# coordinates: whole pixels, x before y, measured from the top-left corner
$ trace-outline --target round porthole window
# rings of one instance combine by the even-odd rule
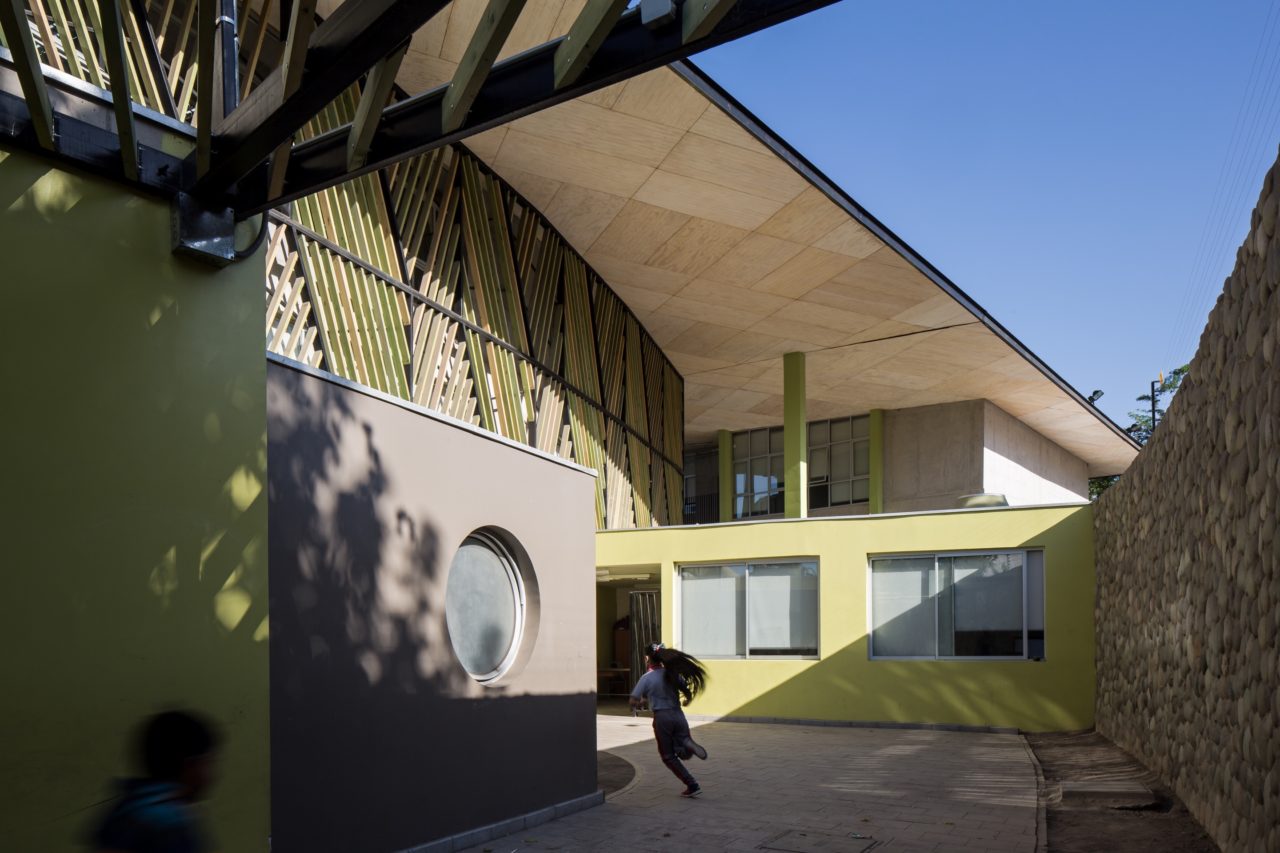
[[[455,653],[466,671],[479,682],[489,682],[503,675],[516,659],[524,627],[526,603],[523,581],[515,558],[503,542],[489,533],[478,531],[467,537],[452,560],[447,583],[445,606],[447,627]]]

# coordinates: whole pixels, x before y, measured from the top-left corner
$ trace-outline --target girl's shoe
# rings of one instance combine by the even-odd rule
[[[693,798],[698,797],[701,793],[700,785],[696,784],[688,786],[681,794],[682,797],[689,798]]]
[[[685,750],[701,760],[706,760],[708,755],[707,750],[703,747],[691,739],[686,742]]]

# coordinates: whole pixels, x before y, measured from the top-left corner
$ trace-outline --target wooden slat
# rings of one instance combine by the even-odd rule
[[[214,105],[214,61],[219,0],[189,0],[198,4],[197,31],[198,50],[197,55],[197,68],[191,70],[198,90],[196,97],[196,127],[197,131],[196,168],[198,176],[204,174],[210,169]],[[180,99],[184,106],[187,98]]]
[[[736,0],[687,0],[682,10],[682,37],[685,44],[706,37],[725,16],[735,4]]]
[[[170,88],[174,95],[179,119],[185,121],[190,109],[190,102],[194,89],[198,65],[186,60],[191,47],[190,43],[195,27],[195,15],[198,5],[198,0],[188,0],[186,9],[179,31],[177,51],[170,63],[169,80]]]
[[[525,0],[489,0],[487,7],[473,34],[468,47],[444,97],[441,110],[441,120],[444,131],[449,132],[461,126],[500,51],[525,4]]]
[[[616,24],[622,12],[628,6],[628,0],[587,0],[586,6],[581,11],[566,35],[565,39],[556,50],[554,62],[556,88],[572,84],[586,68],[608,33]]]
[[[48,12],[44,8],[42,0],[30,0],[30,7],[40,32],[47,64],[59,71],[63,71],[64,67],[60,52],[56,44],[50,23],[51,19]]]
[[[66,66],[74,76],[81,80],[88,81],[87,67],[82,67],[80,54],[76,49],[72,35],[73,30],[62,0],[47,0],[57,26]]]
[[[150,105],[159,112],[176,117],[176,107],[165,79],[157,39],[148,19],[145,0],[131,0],[129,9],[124,13],[131,46],[143,75],[143,82]]]
[[[110,89],[103,73],[103,61],[99,58],[100,48],[89,20],[79,0],[63,0],[70,9],[76,32],[76,40],[83,55],[89,82],[102,89]],[[96,7],[89,5],[90,13],[96,12]]]
[[[355,170],[364,164],[383,109],[390,97],[400,65],[408,50],[410,42],[406,42],[374,66],[370,71],[351,125],[347,146],[347,159],[348,169]]]
[[[14,57],[17,72],[31,118],[33,130],[40,145],[49,150],[55,149],[53,114],[43,73],[27,20],[22,0],[0,0],[0,27]]]
[[[126,178],[136,181],[139,176],[138,145],[129,85],[130,76],[126,67],[124,36],[120,0],[100,0],[101,32],[109,70],[114,111],[124,173]]]
[[[292,0],[293,4],[281,64],[282,83],[281,88],[283,99],[292,96],[300,86],[305,65],[305,58],[311,37],[316,25],[315,17],[317,0]],[[282,187],[293,142],[291,138],[281,142],[272,155],[268,181],[272,194],[277,194]]]
[[[241,99],[247,98],[253,86],[254,77],[265,41],[267,30],[267,20],[270,14],[273,0],[262,0],[262,4],[258,11],[258,27],[252,50],[248,59],[244,74],[244,79],[241,89]],[[241,22],[247,22],[248,16],[243,14],[236,19]],[[245,31],[242,24],[240,30]]]

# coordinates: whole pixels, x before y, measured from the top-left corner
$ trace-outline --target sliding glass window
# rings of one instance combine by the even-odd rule
[[[683,566],[680,571],[681,648],[698,657],[721,658],[816,657],[818,653],[818,565],[816,561],[790,561],[784,562]]]
[[[871,656],[876,658],[1043,659],[1045,655],[1043,551],[1033,550],[878,557],[871,560]]]

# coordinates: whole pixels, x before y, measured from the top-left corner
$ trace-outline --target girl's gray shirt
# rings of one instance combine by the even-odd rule
[[[647,700],[650,709],[654,711],[671,710],[680,710],[679,699],[675,692],[667,684],[664,669],[655,669],[647,672],[640,678],[631,693],[631,698]]]

